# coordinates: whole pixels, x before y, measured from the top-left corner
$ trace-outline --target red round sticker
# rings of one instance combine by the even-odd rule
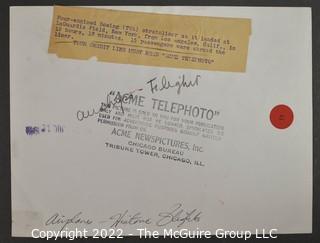
[[[293,112],[290,107],[289,107],[285,105],[281,104],[282,105],[278,105],[273,108],[270,113],[270,120],[273,126],[279,129],[285,129],[289,127],[292,123],[294,118]]]

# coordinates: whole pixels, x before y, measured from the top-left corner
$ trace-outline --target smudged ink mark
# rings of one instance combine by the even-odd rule
[[[26,126],[25,130],[27,135],[31,135],[30,136],[34,135],[38,135],[39,133],[39,127]]]
[[[41,133],[62,133],[64,132],[64,128],[62,125],[58,124],[42,124],[42,126],[26,126],[25,129],[26,134],[30,136],[37,135],[38,135]]]

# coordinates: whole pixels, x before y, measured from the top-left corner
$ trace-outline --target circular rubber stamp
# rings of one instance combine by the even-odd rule
[[[282,104],[276,106],[271,110],[270,115],[270,120],[273,126],[279,129],[285,129],[289,127],[292,123],[294,119],[294,115],[292,110],[291,109],[291,108],[286,105]]]

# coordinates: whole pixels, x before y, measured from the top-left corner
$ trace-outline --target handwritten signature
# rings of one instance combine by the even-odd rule
[[[128,93],[122,94],[118,91],[111,91],[107,94],[107,98],[106,102],[101,102],[101,104],[99,108],[93,108],[89,110],[83,111],[85,110],[78,110],[76,114],[77,119],[80,121],[93,116],[100,113],[101,112],[107,112],[108,109],[113,109],[119,106],[123,114],[124,110],[123,103],[125,103],[129,100],[134,98],[133,93],[137,91],[141,91],[143,89],[138,89],[132,91]]]
[[[181,92],[182,88],[187,88],[194,87],[199,85],[199,81],[201,77],[200,75],[196,75],[195,79],[192,81],[186,81],[185,77],[184,73],[182,76],[179,76],[179,80],[177,81],[169,81],[165,75],[164,74],[160,80],[157,77],[153,78],[146,83],[149,84],[150,90],[152,93],[153,95],[153,93],[169,89],[174,88],[178,89],[177,90],[177,92],[178,96]]]
[[[172,208],[172,209],[166,212],[160,212],[159,215],[160,218],[156,223],[157,226],[165,226],[171,223],[177,223],[177,227],[181,226],[187,222],[199,222],[202,212],[197,209],[187,210],[184,209],[181,203],[176,203]]]
[[[134,99],[133,93],[144,89],[140,88],[127,93],[122,94],[118,91],[111,91],[107,94],[107,98],[106,102],[101,102],[101,104],[98,108],[94,108],[87,110],[77,110],[76,116],[79,121],[83,121],[85,119],[96,115],[102,112],[107,112],[108,109],[113,109],[119,107],[123,114],[124,110],[123,104],[128,102],[130,99]],[[190,88],[198,86],[202,75],[196,75],[194,80],[186,81],[185,74],[182,74],[177,81],[169,81],[165,75],[163,75],[160,80],[158,77],[153,78],[146,82],[148,85],[152,94],[165,90],[176,88],[178,96],[181,92],[182,88]]]
[[[77,225],[81,224],[85,225],[89,225],[93,223],[94,222],[90,219],[85,219],[81,217],[82,213],[83,212],[78,212],[78,213],[71,217],[67,217],[64,215],[58,213],[54,213],[51,217],[49,217],[45,223],[46,226],[53,225],[61,225],[60,231],[61,231],[67,227],[69,225],[75,224]]]
[[[153,224],[159,227],[168,226],[172,227],[173,226],[180,227],[187,223],[198,222],[201,220],[202,212],[196,208],[192,209],[185,209],[182,203],[176,203],[171,207],[167,210],[159,212],[155,218],[143,215],[143,213],[139,212],[130,213],[128,209],[118,213],[114,214],[106,220],[96,222],[102,224],[109,223],[111,220],[110,228],[115,228],[127,225],[148,225]],[[78,225],[83,225],[85,226],[94,223],[92,219],[82,217],[83,212],[79,212],[74,215],[70,217],[68,217],[60,213],[55,213],[46,220],[45,225],[48,226],[53,225],[57,225],[60,227],[60,231],[64,230],[67,226]]]
[[[150,224],[155,223],[155,225],[160,227],[169,225],[174,224],[178,227],[180,227],[186,223],[199,222],[201,217],[202,212],[197,209],[188,210],[183,208],[182,203],[178,203],[173,205],[170,209],[159,213],[154,221],[151,217],[144,216],[141,212],[129,213],[129,210],[124,210],[123,212],[117,213],[113,215],[107,220],[102,221],[99,223],[105,223],[111,220],[112,222],[110,226],[111,228],[115,228],[122,225]]]
[[[151,219],[147,217],[143,217],[141,213],[139,212],[130,215],[128,210],[126,210],[122,213],[118,213],[114,215],[109,218],[110,220],[114,220],[110,227],[112,227],[116,228],[119,224],[124,225],[132,225],[144,223],[145,224],[151,224]],[[107,221],[102,221],[105,222]]]

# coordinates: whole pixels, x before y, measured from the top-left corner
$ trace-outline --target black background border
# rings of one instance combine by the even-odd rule
[[[320,242],[320,223],[319,205],[320,191],[319,182],[320,178],[319,151],[320,151],[319,140],[320,112],[319,107],[320,103],[319,88],[320,84],[319,73],[320,40],[319,38],[320,28],[320,0],[239,0],[177,0],[171,1],[167,0],[163,1],[155,0],[144,1],[122,0],[62,0],[58,1],[42,0],[14,0],[12,1],[0,0],[0,105],[0,196],[0,227],[0,243],[15,242],[47,242],[46,240],[27,238],[23,238],[11,237],[11,198],[10,153],[10,140],[9,73],[9,6],[42,6],[63,5],[89,5],[93,6],[106,5],[155,5],[200,6],[245,6],[310,7],[312,8],[312,51],[313,73],[313,234],[292,234],[278,235],[278,239],[266,239],[258,240],[253,237],[246,241],[243,239],[218,239],[214,237],[209,241],[221,242],[267,242],[279,242],[316,243]],[[73,241],[64,239],[60,239],[56,242],[92,242],[105,240],[118,241],[121,239],[77,239]],[[139,237],[126,237],[124,241],[135,242],[139,240]],[[187,239],[176,239],[174,241],[185,242]],[[163,239],[151,239],[152,241],[160,241]],[[140,239],[142,241],[149,241],[150,239]]]

